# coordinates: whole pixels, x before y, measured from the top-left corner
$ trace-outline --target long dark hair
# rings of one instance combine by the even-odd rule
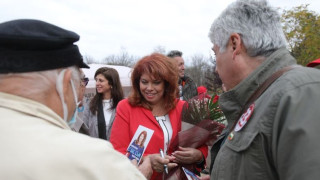
[[[96,78],[96,76],[100,74],[104,76],[108,81],[108,83],[111,87],[112,86],[111,92],[111,96],[112,100],[111,109],[115,109],[116,108],[118,103],[124,98],[123,91],[119,76],[118,72],[115,69],[107,67],[100,67],[95,73],[94,77]],[[96,93],[90,103],[90,109],[91,113],[96,114],[96,113],[98,109],[98,104],[101,103],[102,103],[103,98],[103,94],[96,91]]]

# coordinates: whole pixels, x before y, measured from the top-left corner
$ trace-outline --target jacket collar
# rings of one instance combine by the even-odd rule
[[[279,70],[284,67],[291,65],[296,64],[296,60],[291,56],[287,49],[281,48],[276,51],[266,58],[262,64],[245,79],[240,82],[236,87],[227,92],[222,94],[219,100],[219,104],[225,115],[227,119],[229,124],[234,122],[239,115],[242,107],[244,106],[246,102],[250,97],[263,82],[275,72]]]
[[[38,102],[29,99],[14,95],[6,93],[0,92],[0,107],[2,107],[25,114],[27,116],[32,116],[37,117],[41,119],[64,129],[70,129],[66,122],[58,115],[56,113],[46,106]]]

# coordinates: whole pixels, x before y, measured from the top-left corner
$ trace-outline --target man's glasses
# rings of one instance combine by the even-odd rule
[[[81,81],[83,85],[83,86],[87,86],[87,85],[89,81],[90,80],[86,77],[85,77],[81,79]]]

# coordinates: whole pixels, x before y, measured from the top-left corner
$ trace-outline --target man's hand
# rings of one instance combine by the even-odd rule
[[[197,177],[201,180],[210,180],[210,176],[209,175],[205,175],[200,177],[199,176]]]
[[[151,178],[153,172],[150,159],[147,155],[147,157],[143,157],[140,162],[140,163],[139,167],[137,164],[137,160],[135,159],[131,160],[131,161],[148,180]]]

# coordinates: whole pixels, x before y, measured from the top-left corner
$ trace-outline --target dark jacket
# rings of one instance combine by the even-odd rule
[[[197,87],[192,79],[186,75],[185,75],[183,79],[182,77],[179,81],[179,85],[182,85],[183,89],[182,87],[182,92],[183,100],[187,101],[188,100],[198,95],[197,91]]]

